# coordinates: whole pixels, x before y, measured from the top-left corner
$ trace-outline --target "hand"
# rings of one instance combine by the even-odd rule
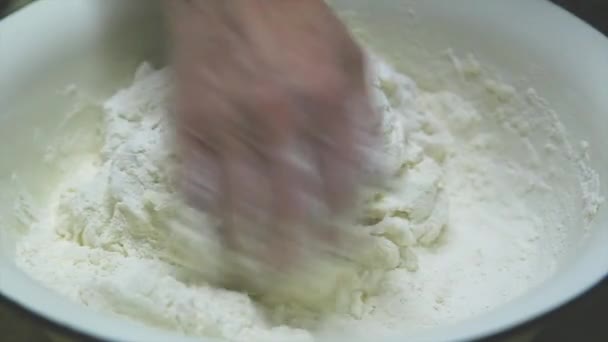
[[[178,151],[181,161],[181,189],[194,206],[217,215],[223,220],[222,233],[228,246],[241,250],[260,249],[252,253],[271,253],[283,257],[294,254],[294,244],[303,234],[322,240],[336,240],[336,231],[310,224],[304,229],[295,228],[311,222],[312,208],[319,207],[327,214],[334,214],[346,208],[354,195],[364,160],[361,150],[371,144],[374,115],[368,95],[364,56],[343,25],[322,0],[167,0],[167,4],[172,32],[175,76],[177,81],[176,112]]]

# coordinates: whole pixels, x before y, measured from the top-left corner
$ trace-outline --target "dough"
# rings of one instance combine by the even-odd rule
[[[521,176],[530,176],[534,185],[542,184],[545,178],[533,167],[512,164],[514,175],[503,175],[507,161],[500,159],[500,135],[486,129],[475,106],[451,92],[422,92],[413,81],[376,57],[372,60],[376,75],[372,89],[377,108],[383,115],[383,157],[390,176],[385,188],[369,191],[364,198],[363,210],[341,225],[366,246],[349,255],[347,260],[311,265],[307,270],[268,279],[258,285],[259,293],[249,294],[221,287],[223,253],[213,234],[216,223],[208,216],[186,209],[173,186],[171,166],[175,164],[167,115],[171,86],[167,69],[155,70],[145,63],[138,69],[132,86],[118,92],[104,104],[103,147],[70,173],[56,191],[48,217],[28,233],[18,245],[18,264],[35,278],[64,295],[91,308],[194,336],[215,336],[237,341],[311,341],[323,329],[368,330],[372,325],[390,330],[420,329],[469,317],[509,300],[552,273],[553,258],[545,258],[535,244],[544,218],[518,198]],[[245,272],[248,266],[241,263],[239,270]]]

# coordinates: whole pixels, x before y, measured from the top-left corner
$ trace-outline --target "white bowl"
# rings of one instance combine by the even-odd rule
[[[450,83],[439,66],[438,57],[449,47],[462,56],[471,52],[505,81],[516,83],[522,87],[534,87],[550,104],[575,139],[585,139],[591,144],[592,166],[598,171],[602,184],[608,184],[608,149],[604,148],[604,135],[608,130],[608,39],[579,20],[547,2],[522,0],[399,1],[335,0],[334,4],[346,18],[365,28],[365,35],[374,37],[369,44],[424,86],[430,88],[451,88]],[[57,95],[60,90],[73,83],[97,97],[104,98],[129,81],[136,65],[144,59],[162,64],[162,29],[159,7],[151,0],[41,0],[0,22],[0,209],[1,227],[18,226],[15,220],[34,213],[15,212],[14,205],[25,187],[39,203],[45,202],[45,195],[61,176],[61,171],[43,164],[44,148],[61,134],[60,120],[72,104],[68,98]],[[568,246],[558,272],[536,289],[491,312],[454,325],[441,327],[407,339],[417,341],[469,340],[495,334],[540,316],[571,300],[599,282],[608,272],[608,211],[601,210],[585,239],[579,227],[572,227]],[[0,232],[0,295],[45,319],[84,334],[104,339],[138,341],[187,341],[191,339],[97,313],[71,303],[33,281],[16,267],[12,256],[17,233],[4,228]],[[91,126],[84,120],[80,124],[84,130]],[[394,336],[396,342],[404,337]]]

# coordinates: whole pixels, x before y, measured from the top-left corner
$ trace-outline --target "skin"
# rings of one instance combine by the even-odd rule
[[[179,179],[181,190],[193,206],[214,214],[222,219],[221,235],[230,248],[265,258],[286,260],[295,255],[300,235],[318,241],[336,241],[340,238],[334,230],[311,223],[311,207],[320,205],[329,216],[348,208],[362,175],[361,167],[365,161],[362,151],[373,143],[375,117],[368,95],[364,55],[345,27],[322,0],[165,0],[172,35],[174,68],[177,85],[175,115],[179,156],[182,162]]]

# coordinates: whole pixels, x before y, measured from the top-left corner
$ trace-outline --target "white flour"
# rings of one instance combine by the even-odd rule
[[[195,336],[215,336],[238,341],[313,341],[315,332],[340,328],[365,331],[371,327],[412,331],[453,322],[484,312],[518,296],[552,274],[564,236],[556,227],[584,223],[572,213],[584,207],[592,218],[601,199],[591,194],[598,189],[592,172],[587,170],[564,139],[559,125],[550,112],[526,121],[525,116],[505,116],[506,111],[480,112],[483,104],[471,103],[452,93],[429,93],[419,90],[414,82],[376,60],[377,78],[374,85],[377,105],[384,115],[385,152],[393,175],[388,190],[371,195],[364,211],[349,227],[374,247],[358,257],[357,267],[344,270],[335,278],[328,278],[322,300],[326,307],[308,309],[268,292],[260,303],[241,293],[211,286],[191,270],[193,260],[186,260],[179,250],[192,247],[179,242],[172,228],[182,206],[171,183],[170,127],[165,119],[170,88],[166,70],[154,71],[145,65],[139,69],[134,84],[105,102],[104,148],[82,157],[81,167],[67,176],[51,204],[48,217],[33,227],[18,245],[18,263],[23,269],[49,287],[86,306]],[[488,82],[484,90],[498,98],[499,105],[516,107],[519,103],[511,88]],[[216,246],[198,247],[201,268],[215,267]],[[539,154],[529,135],[543,126],[549,139],[540,143],[550,152]],[[212,222],[203,216],[200,225],[212,226]],[[534,109],[534,93],[526,97]]]

